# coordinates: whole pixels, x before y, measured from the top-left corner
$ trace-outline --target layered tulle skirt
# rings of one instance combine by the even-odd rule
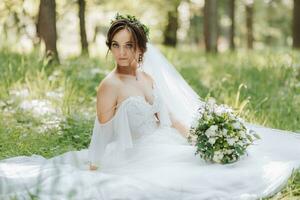
[[[87,149],[68,152],[49,159],[36,155],[28,157],[21,156],[7,159],[0,161],[0,199],[9,199],[13,197],[20,199],[30,199],[34,197],[41,199],[101,199],[105,200],[116,199],[147,199],[164,200],[168,199],[175,200],[226,199],[256,199],[274,194],[284,187],[292,172],[300,167],[300,134],[277,130],[249,124],[248,127],[256,131],[262,138],[248,148],[248,155],[243,157],[236,163],[224,165],[208,163],[194,155],[196,148],[192,146],[173,128],[159,128],[152,133],[134,140],[134,147],[119,153],[114,142],[108,145],[100,167],[97,171],[89,171],[88,153]]]

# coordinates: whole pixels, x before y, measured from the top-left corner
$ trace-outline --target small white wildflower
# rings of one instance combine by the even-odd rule
[[[35,99],[33,100],[25,100],[21,103],[20,104],[20,108],[24,110],[30,110],[37,115],[44,115],[49,113],[53,114],[57,112],[56,111],[55,108],[54,108],[49,100],[45,99],[39,100],[40,99]]]
[[[26,88],[18,90],[17,89],[13,90],[11,90],[10,89],[9,94],[16,97],[24,98],[29,96],[30,94],[29,90]]]
[[[213,98],[209,98],[207,102],[208,105],[210,106],[214,106],[216,104],[216,100]]]
[[[207,120],[211,120],[213,118],[212,115],[210,115],[210,114],[206,116]]]

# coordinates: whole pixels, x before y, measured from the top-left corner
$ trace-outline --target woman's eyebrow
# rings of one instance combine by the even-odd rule
[[[133,44],[135,42],[131,41],[127,41],[127,42],[124,43],[126,44]],[[118,42],[114,40],[112,40],[112,43],[117,43],[118,45]]]

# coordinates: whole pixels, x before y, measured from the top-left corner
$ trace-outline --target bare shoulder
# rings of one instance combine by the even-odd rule
[[[142,70],[142,74],[146,77],[146,79],[152,83],[152,86],[154,84],[154,80],[152,76],[149,74],[143,71]]]
[[[108,74],[100,83],[98,87],[97,93],[102,93],[100,94],[105,95],[105,93],[106,93],[110,91],[111,92],[118,88],[120,84],[119,85],[119,80],[117,78],[110,74]]]
[[[120,86],[119,80],[110,74],[104,78],[100,83],[97,90],[97,114],[98,118],[101,123],[104,123],[108,121],[113,117],[114,111],[115,106],[117,102],[118,93],[119,89],[119,84]]]

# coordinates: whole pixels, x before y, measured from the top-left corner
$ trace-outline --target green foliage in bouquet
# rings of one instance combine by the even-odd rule
[[[195,121],[191,127],[190,132],[188,139],[189,142],[197,147],[195,155],[199,154],[201,158],[207,161],[218,163],[225,164],[231,163],[237,161],[240,157],[246,153],[247,147],[253,143],[255,139],[259,139],[259,136],[253,131],[246,128],[242,119],[237,116],[232,109],[225,105],[217,105],[213,99],[210,99],[201,106],[198,110],[199,114]]]

